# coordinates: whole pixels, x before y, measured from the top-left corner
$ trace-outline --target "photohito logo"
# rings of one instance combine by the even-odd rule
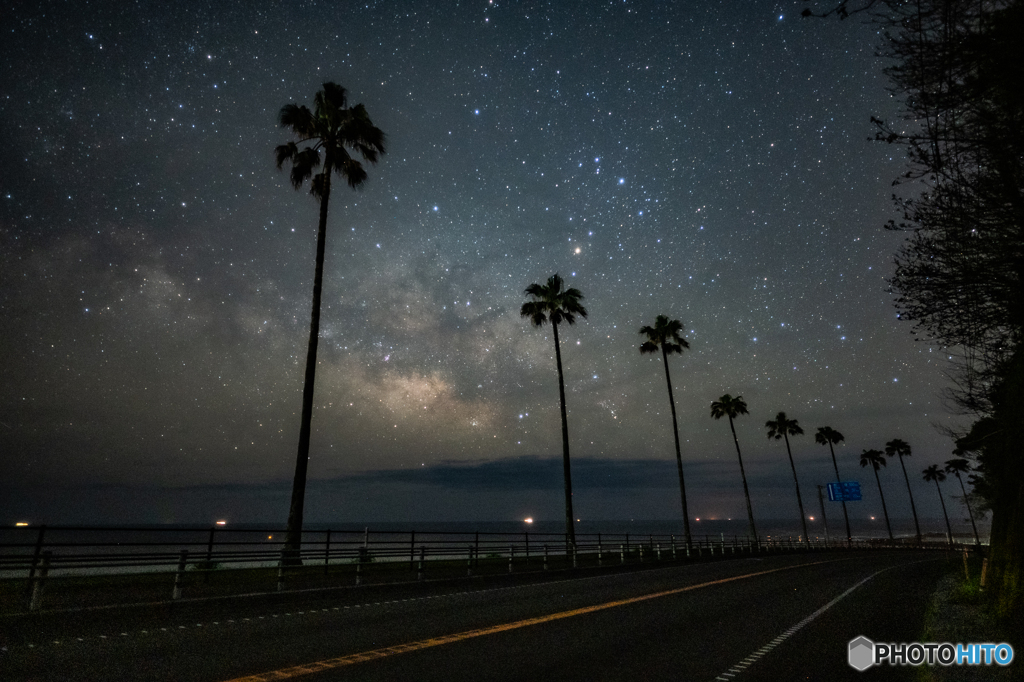
[[[874,665],[880,665],[885,662],[891,665],[985,665],[997,664],[1004,667],[1012,662],[1014,654],[1013,648],[1008,644],[979,643],[965,644],[937,643],[874,643],[861,635],[848,643],[848,664],[859,671],[863,671]]]

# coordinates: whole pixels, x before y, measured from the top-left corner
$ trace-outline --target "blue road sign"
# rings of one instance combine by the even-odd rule
[[[858,501],[862,499],[859,482],[855,481],[847,481],[843,482],[829,483],[828,486],[829,501]]]

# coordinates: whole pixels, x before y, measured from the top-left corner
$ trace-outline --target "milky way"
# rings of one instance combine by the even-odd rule
[[[584,293],[590,317],[561,331],[572,453],[582,471],[575,508],[587,518],[678,518],[679,507],[668,402],[660,356],[640,356],[638,329],[662,313],[683,321],[691,350],[671,360],[692,512],[698,516],[745,514],[728,424],[710,419],[709,403],[726,392],[744,396],[752,413],[736,422],[758,516],[795,514],[785,447],[765,438],[764,422],[783,409],[806,429],[793,448],[806,500],[831,476],[828,452],[812,442],[815,428],[829,424],[847,436],[838,453],[844,476],[870,482],[855,456],[899,436],[914,446],[911,472],[950,457],[951,442],[935,428],[958,423],[942,402],[946,357],[938,346],[914,341],[886,291],[893,253],[902,237],[882,229],[893,213],[890,184],[905,166],[900,149],[870,141],[870,116],[894,117],[899,103],[886,92],[877,32],[863,23],[799,20],[797,6],[766,3],[482,2],[309,3],[45,3],[8,10],[2,44],[0,251],[2,514],[5,521],[208,521],[212,516],[283,521],[296,447],[313,272],[317,203],[274,168],[272,149],[289,139],[275,117],[285,103],[308,104],[323,81],[341,83],[388,135],[388,151],[360,193],[341,187],[331,198],[307,518],[314,520],[559,518],[561,475],[547,460],[560,455],[557,384],[551,328],[536,329],[518,315],[525,287],[556,272]],[[910,514],[891,466],[883,475],[895,516]],[[939,514],[923,482],[916,483],[924,515]],[[861,516],[878,511],[867,493]]]

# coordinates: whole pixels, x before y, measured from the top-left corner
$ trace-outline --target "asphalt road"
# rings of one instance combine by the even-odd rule
[[[255,679],[344,680],[678,680],[915,679],[916,669],[879,667],[860,674],[846,664],[847,642],[859,635],[889,643],[919,639],[928,598],[944,568],[941,552],[900,551],[767,556],[637,570],[523,575],[505,578],[348,589],[299,595],[224,600],[141,609],[117,609],[1,620],[0,680],[126,680],[225,681],[251,676]]]

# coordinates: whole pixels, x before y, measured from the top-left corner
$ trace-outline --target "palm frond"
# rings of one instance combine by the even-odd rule
[[[280,109],[279,118],[279,122],[282,127],[289,128],[296,134],[304,138],[315,136],[315,132],[316,126],[313,114],[305,105],[287,104]]]
[[[658,345],[650,341],[646,341],[640,345],[640,352],[643,354],[650,354],[657,353],[659,349]]]
[[[349,186],[354,189],[358,188],[366,181],[368,176],[362,165],[357,161],[353,159],[349,159],[335,166],[335,170],[346,179]]]
[[[286,144],[277,146],[274,151],[277,170],[282,170],[284,161],[291,160],[298,152],[297,146],[293,141]]]
[[[530,301],[523,304],[520,311],[522,317],[529,317],[534,326],[542,326],[547,320],[546,311],[542,302],[538,301]]]
[[[717,401],[712,402],[711,407],[711,416],[716,419],[726,416],[733,418],[744,414],[748,414],[747,406],[741,395],[734,398],[729,394],[725,394]]]
[[[819,444],[826,445],[830,443],[837,444],[845,440],[842,434],[831,427],[818,427],[815,437],[815,441]]]
[[[318,91],[315,97],[315,102],[318,107],[321,106],[330,107],[337,110],[344,110],[347,106],[347,92],[345,88],[333,82],[326,82],[322,84],[322,89]],[[356,105],[361,107],[363,105]]]
[[[860,457],[860,466],[865,467],[871,465],[876,472],[882,467],[888,464],[881,451],[873,449],[870,450],[864,450]]]
[[[326,189],[326,174],[322,172],[315,175],[311,181],[310,194],[319,200],[322,200]]]
[[[952,473],[957,475],[960,473],[967,473],[971,471],[968,460],[961,458],[953,458],[945,462],[945,471],[948,473]]]
[[[309,147],[303,149],[294,153],[291,157],[292,168],[290,178],[294,188],[299,189],[302,185],[313,173],[315,169],[319,167],[320,163],[320,157],[316,150]]]
[[[911,456],[911,446],[906,442],[901,439],[894,439],[886,443],[885,454],[891,457],[894,456]]]

